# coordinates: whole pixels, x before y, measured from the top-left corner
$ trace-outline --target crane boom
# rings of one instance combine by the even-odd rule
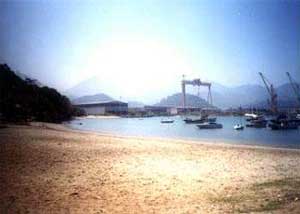
[[[273,113],[277,113],[277,95],[273,86],[273,83],[272,85],[260,71],[259,74],[260,75],[267,90],[269,94],[271,99],[269,101],[268,99],[270,106],[271,112]]]
[[[299,105],[300,105],[300,98],[299,85],[295,82],[293,80],[289,72],[286,72],[286,73],[288,77],[290,82],[295,94]]]
[[[267,90],[270,95],[272,95],[271,92],[271,88],[270,90],[269,84],[270,84],[261,72],[259,72],[259,76],[260,75]]]

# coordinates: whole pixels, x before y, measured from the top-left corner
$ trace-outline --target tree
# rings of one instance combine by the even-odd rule
[[[24,80],[19,77],[5,64],[0,64],[0,114],[2,115],[2,119],[8,121],[22,121],[35,120],[47,122],[60,122],[71,119],[76,109],[73,108],[68,98],[60,94],[59,92],[52,88],[46,87],[41,87],[37,85],[37,81],[29,79]]]

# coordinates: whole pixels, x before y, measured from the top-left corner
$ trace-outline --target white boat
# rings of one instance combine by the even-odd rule
[[[161,123],[173,123],[175,121],[170,119],[164,119],[166,120],[161,120]]]
[[[250,118],[254,118],[255,119],[259,117],[259,115],[252,113],[247,113],[243,116]]]
[[[238,124],[234,126],[234,129],[237,130],[243,130],[244,128],[244,126],[240,124]]]

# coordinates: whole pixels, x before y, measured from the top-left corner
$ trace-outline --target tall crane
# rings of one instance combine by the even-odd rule
[[[274,87],[273,84],[271,84],[265,76],[260,72],[259,73],[260,77],[261,75],[262,81],[263,81],[266,88],[270,96],[270,101],[268,98],[268,100],[270,107],[271,112],[275,114],[278,110],[277,105],[277,95]]]
[[[186,85],[199,86],[197,87],[204,86],[208,87],[208,93],[207,102],[212,105],[212,101],[211,88],[211,83],[206,82],[202,82],[200,79],[186,80],[185,81],[184,76],[183,74],[183,79],[181,83],[182,83],[182,90],[183,108],[187,107],[186,106]]]
[[[286,72],[287,75],[289,79],[291,85],[293,89],[297,99],[297,100],[300,107],[300,89],[299,84],[294,81],[293,80],[289,72]]]

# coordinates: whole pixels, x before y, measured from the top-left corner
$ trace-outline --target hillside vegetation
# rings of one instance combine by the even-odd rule
[[[27,78],[25,80],[21,78],[13,72],[7,64],[0,64],[0,116],[2,120],[10,122],[23,121],[29,121],[33,120],[47,122],[60,122],[71,119],[72,115],[76,112],[67,97],[62,95],[57,91],[55,89],[44,86],[42,87],[37,85],[35,80]]]

